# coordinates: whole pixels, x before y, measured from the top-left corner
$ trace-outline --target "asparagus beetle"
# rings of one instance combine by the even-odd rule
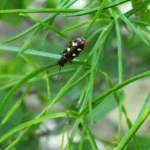
[[[58,76],[58,80],[59,78],[61,67],[65,66],[63,65],[65,64],[69,61],[71,64],[72,62],[72,60],[76,57],[78,57],[79,53],[84,49],[85,43],[85,39],[83,38],[77,38],[75,39],[69,43],[69,44],[63,52],[64,53],[61,53],[62,56],[61,57],[57,62],[60,66]],[[48,67],[49,67],[49,66],[45,66]],[[56,63],[55,65],[57,65]],[[53,65],[49,65],[51,66]]]

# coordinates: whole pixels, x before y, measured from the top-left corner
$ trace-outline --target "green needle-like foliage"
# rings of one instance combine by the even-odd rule
[[[0,18],[4,20],[6,16],[13,15],[27,20],[31,22],[31,26],[17,35],[1,40],[0,50],[2,55],[0,63],[1,67],[0,74],[0,90],[1,94],[0,105],[0,148],[7,150],[23,147],[22,143],[32,134],[36,136],[36,132],[44,121],[53,119],[58,123],[62,118],[64,124],[56,128],[58,134],[62,133],[62,141],[57,141],[61,144],[60,149],[72,150],[73,149],[90,149],[98,150],[98,146],[97,141],[103,142],[104,145],[109,145],[110,149],[122,150],[125,149],[129,150],[131,138],[136,150],[142,149],[141,144],[137,137],[136,133],[140,127],[145,121],[149,115],[150,111],[149,100],[150,102],[150,95],[149,93],[134,123],[132,124],[131,118],[124,104],[124,95],[123,88],[136,81],[150,75],[148,50],[149,37],[147,36],[150,32],[147,27],[150,26],[149,19],[145,19],[149,16],[149,6],[150,0],[145,1],[141,0],[140,4],[133,0],[120,0],[114,1],[108,0],[98,1],[97,6],[93,6],[94,0],[85,1],[83,8],[69,8],[78,1],[76,0],[60,0],[55,8],[26,9],[24,2],[20,2],[24,7],[13,8],[14,2],[6,0],[0,3]],[[112,111],[116,106],[119,110],[118,115],[118,137],[115,144],[110,141],[105,141],[95,135],[91,130],[93,124],[99,121]],[[65,70],[62,66],[60,73],[60,80],[56,80],[59,70],[59,64],[56,62],[61,58],[60,52],[63,53],[68,43],[77,36],[86,39],[85,49],[81,53],[79,58],[72,60],[72,64],[69,63],[65,64]],[[38,113],[34,114],[27,108],[24,102],[32,90],[37,92],[34,93],[39,100],[42,107]],[[133,8],[125,13],[118,6],[127,2],[132,2]],[[122,135],[122,123],[124,115],[129,130],[125,136]],[[40,20],[39,18],[27,13],[34,13],[39,14],[44,13],[48,16]],[[75,143],[73,138],[80,131],[81,141]],[[63,108],[61,111],[58,109],[54,111],[55,104]],[[18,42],[20,46],[11,45],[11,42]],[[135,62],[128,59],[133,55]],[[68,141],[65,146],[64,143],[66,135]],[[122,28],[126,29],[126,34],[122,33]],[[6,58],[2,57],[5,53],[9,56]],[[136,14],[136,18],[128,18]],[[87,147],[86,141],[92,147]],[[128,74],[133,68],[133,72],[129,75]],[[22,94],[18,94],[18,92],[23,90]],[[142,52],[139,50],[142,46]],[[9,43],[8,46],[3,44]]]

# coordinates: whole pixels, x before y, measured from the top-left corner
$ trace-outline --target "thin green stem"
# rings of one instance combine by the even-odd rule
[[[122,53],[121,42],[121,38],[119,25],[118,20],[116,16],[114,16],[115,18],[116,29],[117,35],[118,51],[118,70],[119,80],[119,84],[121,84],[123,79],[123,74],[122,59]],[[118,142],[122,141],[121,140],[122,134],[121,130],[122,128],[122,91],[120,88],[119,93],[119,115],[118,130]]]
[[[46,8],[42,9],[38,8],[40,9],[18,9],[4,10],[0,10],[0,14],[12,14],[27,13],[70,13],[82,11],[82,9],[72,9],[58,8],[60,9],[54,8]]]
[[[46,76],[46,80],[47,88],[48,98],[47,98],[49,101],[50,103],[51,99],[51,94],[50,90],[51,92],[50,87],[50,81],[47,75]]]
[[[149,116],[150,112],[150,104],[145,111],[143,113],[133,125],[132,127],[122,140],[118,145],[115,150],[123,150],[126,146],[137,131],[143,123],[147,118]]]
[[[43,67],[36,70],[31,73],[23,78],[24,79],[21,79],[19,83],[14,86],[8,93],[3,100],[0,106],[0,115],[2,111],[7,103],[13,95],[15,93],[16,93],[17,90],[29,80],[40,73],[56,66],[50,66],[52,67],[44,68]]]
[[[5,116],[6,117],[2,120],[1,125],[3,125],[12,115],[15,111],[21,104],[22,102],[29,92],[32,86],[32,83],[30,83],[27,87],[25,91],[19,99],[12,107],[7,113]]]
[[[82,126],[84,127],[87,134],[89,138],[89,140],[92,146],[93,150],[98,150],[97,143],[96,145],[95,139],[87,124],[83,119],[80,119],[81,121]]]
[[[99,70],[100,75],[102,75],[106,77],[106,80],[110,89],[114,87],[114,86],[109,76],[107,76],[109,75],[104,72],[100,71]],[[126,119],[126,123],[127,123],[129,130],[132,126],[132,125],[131,121],[128,116],[127,113],[127,112],[124,106],[122,106],[122,112],[123,112]],[[134,144],[137,150],[140,150],[139,141],[138,143],[137,137],[135,134],[133,137]],[[119,105],[120,101],[119,96],[117,93],[118,92],[113,92],[113,95],[118,105]]]
[[[133,82],[137,80],[150,75],[150,71],[146,71],[148,72],[145,72],[141,74],[135,76],[125,81],[109,90],[101,95],[95,99],[94,98],[94,102],[92,102],[92,107],[93,109],[97,106],[107,97],[114,92]],[[90,106],[88,106],[82,110],[80,114],[80,116],[84,116],[89,113],[88,107]]]
[[[5,41],[1,42],[1,44],[4,43],[2,44],[6,43],[11,42],[20,38],[24,36],[29,33],[38,28],[41,28],[42,27],[41,24],[37,23],[36,24],[26,30],[19,34]],[[67,1],[69,0],[63,0],[65,1],[61,1],[63,2],[59,4],[58,9],[61,8],[66,8],[70,6],[75,2],[78,0],[73,0],[69,2]],[[45,22],[47,22],[57,16],[59,13],[54,13],[52,14],[51,14],[47,17],[44,19],[42,20]]]
[[[30,18],[30,19],[35,21],[35,22],[39,23],[43,26],[44,26],[49,29],[51,30],[63,38],[65,38],[69,40],[69,41],[73,40],[71,38],[61,32],[55,28],[49,25],[43,21],[40,20],[34,17],[32,17],[26,14],[20,13],[19,15],[21,16]]]
[[[83,34],[82,37],[85,37],[92,27],[98,18],[102,11],[107,2],[107,0],[104,0],[99,8],[99,9],[91,22],[86,30]]]
[[[38,69],[38,67],[29,59],[24,55],[20,53],[21,58],[23,59],[35,69]]]

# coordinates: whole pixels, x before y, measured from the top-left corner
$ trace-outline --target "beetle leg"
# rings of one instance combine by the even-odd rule
[[[73,63],[71,62],[73,61],[69,60],[70,63]]]

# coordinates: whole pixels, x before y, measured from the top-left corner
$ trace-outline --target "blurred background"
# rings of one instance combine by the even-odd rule
[[[44,109],[49,102],[49,100],[54,98],[58,92],[65,84],[72,73],[67,74],[61,74],[61,78],[59,82],[57,80],[57,76],[52,78],[50,81],[51,89],[51,95],[47,98],[47,88],[45,80],[35,82],[28,95],[21,105],[5,125],[0,129],[2,134],[19,124],[36,116]],[[123,55],[123,66],[124,80],[125,80],[137,74],[150,70],[150,56],[149,54],[150,46],[141,41],[136,35],[127,31],[122,24],[120,24],[121,32]],[[117,138],[118,126],[118,115],[119,111],[116,103],[112,102],[113,97],[111,95],[104,103],[105,108],[96,108],[102,110],[93,117],[99,117],[91,128],[91,130],[97,138],[97,142],[100,150],[110,149],[111,144],[107,141],[113,141]],[[1,55],[0,64],[0,101],[2,101],[4,97],[15,83],[25,75],[34,70],[34,68],[21,57],[17,57],[17,53],[0,49],[0,57]],[[51,119],[41,124],[40,129],[36,134],[32,133],[21,142],[21,144],[17,145],[17,150],[18,148],[29,150],[34,146],[36,150],[40,149],[45,150],[55,150],[60,149],[62,134],[62,130],[66,120],[62,119],[55,120]],[[132,122],[134,122],[150,90],[150,85],[149,83],[150,77],[146,77],[126,86],[123,90],[124,100],[124,105]],[[31,20],[22,17],[17,14],[6,14],[4,15],[0,15],[0,42],[4,41],[22,32],[36,23]],[[110,76],[114,84],[118,84],[118,61],[116,32],[115,29],[109,37],[107,44],[107,50],[102,65],[101,69]],[[39,50],[56,54],[61,53],[65,48],[69,42],[66,40],[59,37],[50,31],[44,44],[41,48],[38,47],[45,29],[44,27],[34,38],[28,49]],[[54,8],[59,4],[60,0],[27,0],[23,1],[17,0],[11,0],[6,7],[6,9],[32,8]],[[80,94],[79,90],[83,87],[84,83],[82,83],[73,89],[74,96],[71,91],[61,99],[62,100],[53,107],[52,112],[63,111],[70,109],[75,108]],[[61,31],[67,28],[84,21],[89,21],[93,18],[94,14],[76,17],[63,17],[63,14],[59,14],[56,18],[53,24],[54,27]],[[148,118],[141,127],[138,132],[139,140],[150,141],[150,118]],[[28,59],[32,60],[36,66],[40,67],[39,62],[44,65],[58,60],[56,59],[42,57],[38,58],[35,56],[26,55]],[[108,88],[104,77],[99,76],[96,81],[94,93],[101,91]],[[2,45],[21,48],[25,41],[30,37],[31,33],[21,38],[12,42]],[[73,39],[82,35],[88,25],[82,27],[67,33],[67,35]],[[27,85],[23,86],[9,103],[3,114],[9,110],[14,101],[22,94]],[[86,46],[84,50],[88,54],[94,45],[98,35],[91,39],[91,40]],[[131,1],[119,6],[119,7],[122,12],[126,12],[132,8]],[[69,8],[83,8],[88,1],[86,0],[80,0]],[[42,20],[50,14],[46,14],[39,13],[30,15]],[[105,23],[98,24],[98,22],[87,36],[87,37],[105,24]],[[123,132],[124,136],[128,130],[125,119],[123,118],[122,128]],[[90,8],[99,7],[100,1],[96,0],[91,3]],[[80,141],[80,130],[75,137],[75,144]],[[149,42],[149,35],[141,31]],[[84,60],[82,55],[77,59]],[[58,71],[57,67],[50,71]],[[131,19],[136,19],[137,16],[132,16]],[[4,1],[0,0],[0,7]],[[132,142],[129,148],[133,148]],[[68,68],[72,68],[71,66],[67,66]],[[64,142],[68,142],[66,138]],[[89,146],[88,143],[84,144]]]

